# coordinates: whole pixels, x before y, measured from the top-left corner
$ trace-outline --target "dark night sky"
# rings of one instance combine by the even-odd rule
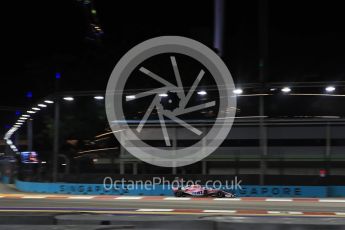
[[[2,60],[0,106],[27,107],[29,103],[25,96],[27,91],[33,91],[33,101],[52,93],[53,89],[55,72],[62,72],[61,91],[78,90],[104,90],[111,71],[119,58],[134,45],[148,38],[163,35],[181,35],[191,37],[211,46],[213,37],[213,1],[190,0],[140,1],[129,0],[123,1],[96,0],[95,5],[104,35],[100,43],[86,39],[88,26],[83,9],[78,1],[62,1],[10,1],[2,6],[3,15],[1,48]],[[265,80],[272,82],[317,81],[340,81],[345,79],[344,10],[342,1],[293,1],[269,1],[269,73]],[[237,83],[258,82],[258,1],[226,1],[225,52],[225,60]],[[1,127],[14,114],[0,111]]]

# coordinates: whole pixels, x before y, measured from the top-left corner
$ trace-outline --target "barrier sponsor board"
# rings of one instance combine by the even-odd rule
[[[328,186],[327,189],[327,191],[330,197],[345,197],[345,186]]]
[[[174,194],[169,186],[157,185],[153,187],[149,188],[132,187],[128,185],[123,185],[115,186],[110,189],[101,184],[88,184],[66,183],[50,183],[28,182],[16,180],[16,186],[18,190],[25,192],[47,193],[66,194],[77,194],[100,195],[143,195],[147,196],[154,195],[163,195],[170,196]],[[345,196],[345,186],[265,186],[243,185],[241,190],[232,191],[239,197],[334,197],[338,197]]]
[[[148,187],[142,188],[138,187],[134,188],[130,186],[122,185],[107,187],[102,184],[87,184],[65,183],[49,183],[31,182],[27,182],[16,180],[16,187],[21,191],[28,192],[47,193],[70,194],[79,194],[102,195],[173,195],[171,188],[156,185],[150,189]]]
[[[242,189],[235,192],[236,195],[240,197],[248,196],[249,197],[327,197],[327,187],[323,186],[242,186]]]
[[[7,176],[2,176],[1,182],[4,184],[9,184],[10,182],[10,178]]]

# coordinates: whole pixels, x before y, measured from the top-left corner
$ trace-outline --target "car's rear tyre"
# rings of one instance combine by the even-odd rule
[[[224,197],[224,193],[220,191],[219,190],[216,194],[217,197],[220,198]]]

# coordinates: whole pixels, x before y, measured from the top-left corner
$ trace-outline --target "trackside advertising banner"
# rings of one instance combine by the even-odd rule
[[[16,180],[16,187],[20,190],[24,192],[50,193],[67,194],[78,194],[101,195],[154,195],[158,196],[163,195],[171,196],[173,194],[171,186],[161,185],[148,185],[144,187],[138,186],[134,186],[131,184],[120,184],[115,186],[111,186],[102,184],[86,184],[64,183],[49,183],[27,182]],[[241,187],[234,190],[228,190],[234,193],[239,197],[314,197],[341,196],[345,196],[345,186],[270,186],[242,185]],[[335,193],[333,195],[329,192]]]

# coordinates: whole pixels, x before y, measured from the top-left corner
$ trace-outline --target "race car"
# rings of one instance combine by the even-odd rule
[[[201,186],[202,185],[192,185],[190,186],[180,187],[176,187],[172,188],[173,191],[175,196],[178,197],[190,196],[201,197],[208,197],[208,196],[221,198],[223,197],[230,198],[234,198],[237,196],[236,195],[230,192],[225,191],[225,190],[209,188]]]

